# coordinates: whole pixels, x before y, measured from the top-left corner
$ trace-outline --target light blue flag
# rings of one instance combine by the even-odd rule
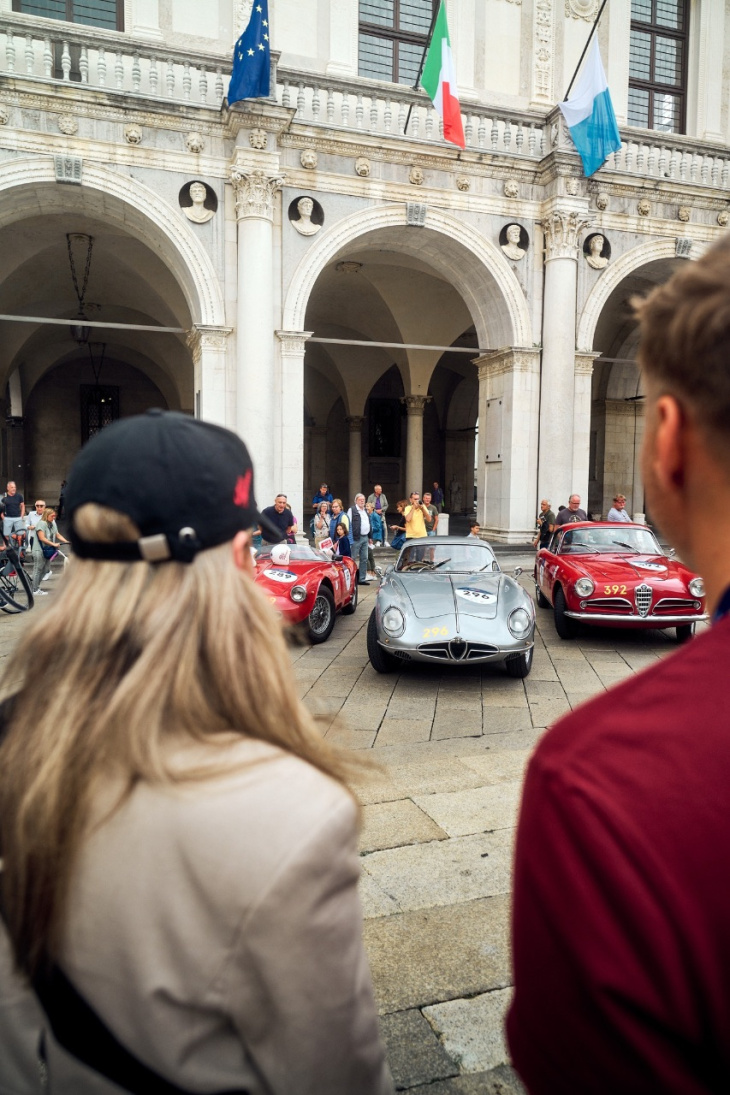
[[[590,177],[602,166],[609,154],[621,149],[621,140],[602,62],[597,39],[595,39],[572,97],[559,105],[576,148],[582,160],[586,177]]]

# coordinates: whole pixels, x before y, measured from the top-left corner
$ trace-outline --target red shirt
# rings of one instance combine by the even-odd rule
[[[515,999],[506,1024],[513,1061],[532,1095],[704,1095],[730,1090],[730,616],[672,656],[561,720],[542,740],[530,764],[524,790],[516,853],[513,923]]]

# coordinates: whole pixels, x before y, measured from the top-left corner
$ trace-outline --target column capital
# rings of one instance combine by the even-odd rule
[[[593,376],[593,364],[596,358],[601,357],[601,352],[589,351],[576,351],[575,356],[575,373],[579,375]]]
[[[281,352],[283,356],[294,357],[299,357],[304,354],[306,341],[311,337],[314,332],[308,331],[294,331],[276,330],[275,333],[281,344]]]
[[[279,172],[270,173],[260,168],[247,169],[236,164],[230,171],[230,179],[234,189],[236,214],[238,221],[251,218],[263,219],[273,221],[274,197],[283,184],[286,175]]]
[[[555,209],[539,222],[545,234],[546,256],[546,261],[558,258],[570,258],[578,261],[578,238],[581,232],[591,224],[591,220],[581,211],[564,209]]]
[[[198,363],[201,355],[204,351],[225,352],[228,338],[234,328],[218,326],[196,324],[186,332],[186,343],[191,352],[194,362]]]
[[[365,422],[364,416],[353,415],[345,417],[345,421],[351,433],[357,432],[361,432],[363,423]]]
[[[406,412],[408,416],[415,416],[422,417],[427,403],[431,401],[433,397],[429,395],[410,395],[400,398],[400,402],[406,407]]]
[[[477,367],[478,377],[481,382],[503,373],[537,371],[539,367],[540,348],[531,348],[508,347],[493,351],[472,360],[473,364]]]

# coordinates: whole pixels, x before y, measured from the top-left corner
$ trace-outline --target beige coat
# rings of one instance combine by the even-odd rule
[[[355,806],[340,786],[307,763],[264,744],[240,740],[225,752],[226,767],[246,763],[225,777],[168,788],[139,785],[125,805],[87,839],[74,880],[60,965],[124,1045],[166,1078],[197,1093],[244,1088],[253,1095],[386,1095],[393,1091],[379,1038],[369,972],[362,942]],[[49,1095],[106,1095],[119,1089],[94,1078],[52,1046]],[[29,1002],[16,992],[16,1007],[3,1007],[8,984],[5,969],[0,970],[0,1046],[5,1037],[31,1047]],[[0,1092],[27,1095],[37,1088],[4,1078],[0,1059]],[[185,765],[210,755],[197,745],[175,759]],[[1,1029],[12,1013],[23,1018],[24,1032]]]

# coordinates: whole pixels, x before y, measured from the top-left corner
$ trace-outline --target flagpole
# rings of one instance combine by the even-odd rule
[[[563,101],[567,101],[571,90],[590,43],[595,32],[599,21],[608,0],[603,0],[585,45],[565,95]]]
[[[431,22],[425,46],[422,55],[418,71],[412,90],[417,92],[427,53],[430,46],[436,20],[441,4],[444,0],[439,0],[439,2],[433,10]],[[406,135],[414,103],[410,103],[404,126],[403,134]]]

